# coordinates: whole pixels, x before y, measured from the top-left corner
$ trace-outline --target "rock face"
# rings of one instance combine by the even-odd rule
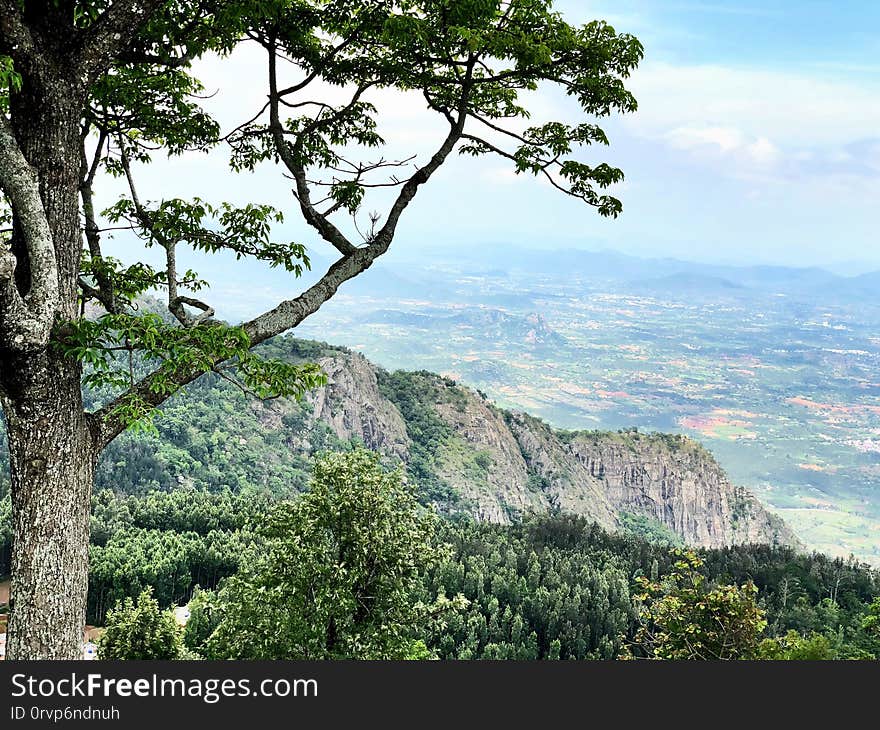
[[[440,452],[437,472],[461,497],[467,511],[480,520],[498,523],[507,523],[516,515],[529,511],[546,509],[546,503],[539,495],[528,488],[530,475],[516,439],[506,426],[503,415],[475,394],[461,390],[464,398],[456,403],[439,403],[436,414],[451,427],[452,436]]]
[[[558,509],[584,516],[611,530],[619,526],[623,513],[644,517],[673,531],[690,545],[713,547],[752,542],[800,545],[796,537],[779,518],[769,513],[748,490],[732,485],[715,458],[698,443],[683,436],[629,432],[561,432],[528,415],[502,411],[471,390],[429,373],[409,374],[405,392],[382,387],[382,378],[391,378],[356,353],[342,352],[319,361],[330,379],[327,386],[309,396],[313,419],[323,421],[342,439],[358,438],[368,447],[408,463],[419,457],[422,470],[427,463],[435,476],[456,498],[451,503],[438,505],[450,512],[468,513],[480,520],[506,524],[528,512]]]
[[[569,450],[590,475],[602,483],[604,491],[616,512],[627,512],[648,517],[667,527],[691,544],[712,547],[741,543],[793,543],[797,540],[780,519],[768,513],[746,489],[734,486],[711,454],[695,441],[678,436],[625,433],[621,434],[579,434],[570,441]]]
[[[591,518],[610,529],[618,525],[621,513],[629,513],[646,517],[668,528],[689,544],[712,547],[743,543],[776,543],[797,544],[797,539],[781,519],[767,512],[747,490],[734,486],[711,454],[695,441],[679,435],[597,432],[559,433],[540,421],[523,414],[511,414],[508,418],[509,429],[515,434],[530,468],[540,477],[550,505]]]
[[[341,353],[339,357],[324,357],[318,361],[328,378],[328,385],[308,395],[308,399],[312,407],[312,419],[326,422],[340,438],[347,440],[354,438],[362,440],[367,447],[406,460],[410,443],[405,422],[397,408],[380,394],[377,382],[376,370],[360,353]]]
[[[546,424],[525,414],[514,413],[507,416],[507,425],[516,438],[522,455],[532,475],[532,483],[539,488],[548,508],[556,508],[588,517],[608,529],[614,528],[618,521],[618,511],[609,496],[604,483],[589,472],[565,442]]]

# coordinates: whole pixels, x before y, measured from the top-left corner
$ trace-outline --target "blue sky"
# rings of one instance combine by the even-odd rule
[[[662,0],[570,1],[558,4],[575,18],[605,17],[620,31],[634,32],[645,44],[646,58],[631,85],[641,103],[638,114],[610,125],[613,145],[607,154],[626,170],[628,182],[621,194],[626,206],[624,217],[611,224],[583,221],[583,240],[600,239],[609,247],[646,254],[657,253],[736,262],[766,261],[793,264],[860,262],[869,269],[880,261],[877,233],[880,204],[880,3],[848,0],[675,2]]]
[[[613,2],[592,2],[580,0],[560,0],[557,5],[573,18],[604,17],[621,31],[632,32],[641,38],[649,48],[649,57],[677,63],[725,63],[737,66],[752,66],[800,70],[805,66],[869,70],[876,74],[880,68],[873,60],[879,49],[880,5],[869,0],[767,0],[763,2],[730,0],[679,2],[672,0],[617,0]]]
[[[626,206],[622,217],[612,222],[530,178],[513,175],[502,160],[462,158],[449,163],[420,195],[400,227],[395,247],[401,254],[442,247],[452,258],[456,249],[490,241],[545,248],[609,248],[645,256],[671,256],[712,262],[823,265],[850,273],[880,267],[877,233],[880,207],[880,3],[864,1],[677,2],[662,0],[558,0],[557,7],[576,22],[605,17],[620,32],[632,32],[644,42],[647,57],[629,84],[641,104],[637,113],[603,122],[612,142],[600,158],[624,168],[627,179],[617,192]],[[290,212],[283,235],[321,250],[323,245],[299,220],[286,180],[272,167],[246,178],[228,175],[222,155],[192,156],[168,164],[160,162],[145,170],[142,197],[198,194],[210,199],[271,201]],[[247,49],[230,60],[202,61],[197,72],[216,96],[207,103],[225,124],[232,124],[264,99],[262,57]],[[387,94],[378,100],[390,153],[426,155],[436,145],[443,126],[425,112],[419,98]],[[576,110],[552,94],[535,97],[536,116],[577,121]]]

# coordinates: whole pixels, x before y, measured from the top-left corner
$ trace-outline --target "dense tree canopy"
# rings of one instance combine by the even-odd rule
[[[172,614],[168,611],[163,611],[148,588],[138,595],[136,601],[129,597],[122,601],[108,613],[106,630],[101,637],[99,647],[99,656],[103,659],[122,659],[165,660],[178,658],[182,644],[180,631]]]
[[[423,625],[430,619],[430,607],[412,600],[422,572],[440,556],[432,541],[436,518],[419,507],[412,488],[403,483],[401,471],[385,472],[372,452],[358,450],[344,454],[328,454],[317,461],[310,490],[296,501],[277,505],[267,516],[259,532],[263,542],[236,577],[225,580],[216,599],[219,622],[204,645],[209,654],[222,658],[325,659],[398,659],[412,656]]]
[[[636,580],[639,592],[636,596],[638,608],[638,626],[633,640],[626,648],[626,656],[656,659],[709,661],[756,658],[761,635],[766,627],[765,613],[757,604],[757,589],[751,581],[741,585],[713,585],[698,571],[704,562],[693,552],[680,550],[675,553],[676,560],[671,571],[661,579],[639,576]]]
[[[509,526],[440,521],[433,538],[440,559],[424,565],[407,589],[411,603],[427,609],[417,623],[407,623],[410,656],[429,655],[451,659],[502,658],[616,658],[645,625],[633,600],[647,583],[657,585],[657,599],[682,594],[674,585],[679,557],[662,540],[652,545],[639,536],[611,535],[580,518],[552,514]],[[264,556],[258,528],[271,506],[248,492],[242,495],[186,490],[129,497],[102,491],[93,502],[89,621],[99,625],[110,622],[104,613],[116,602],[137,598],[147,585],[154,586],[152,595],[162,609],[189,602],[192,617],[186,628],[186,645],[201,655],[225,656],[234,647],[218,641],[210,652],[207,643],[229,603],[260,611],[247,592],[213,591],[225,577],[238,576],[229,584],[253,588],[253,566],[259,564],[265,580],[272,566],[248,560],[253,550]],[[702,581],[698,593],[716,593],[722,605],[743,606],[765,613],[766,630],[749,639],[749,649],[762,659],[866,659],[880,656],[880,575],[861,564],[816,554],[806,555],[781,547],[745,546],[699,552]],[[752,580],[758,594],[741,594],[736,587]],[[249,646],[254,655],[276,656],[260,643]],[[400,505],[418,516],[424,508],[406,500]],[[314,572],[313,579],[335,582],[335,574]],[[291,646],[293,636],[278,640],[278,646]],[[338,583],[319,590],[333,592],[345,587]],[[244,636],[259,635],[252,626],[244,628]],[[633,654],[644,655],[637,641]]]

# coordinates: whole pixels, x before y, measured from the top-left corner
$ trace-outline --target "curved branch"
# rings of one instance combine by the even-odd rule
[[[308,223],[320,233],[322,237],[344,255],[349,256],[358,250],[338,228],[316,210],[311,200],[311,195],[304,168],[296,159],[289,144],[284,138],[284,130],[280,120],[279,109],[279,92],[277,88],[276,51],[273,44],[268,49],[269,58],[270,110],[270,129],[276,150],[280,158],[296,181],[296,196],[304,217]],[[354,103],[363,91],[359,91],[352,103]]]
[[[400,217],[417,193],[443,163],[461,138],[467,118],[475,60],[471,58],[464,78],[456,116],[451,122],[451,128],[446,138],[427,164],[418,170],[403,186],[383,227],[365,247],[356,247],[311,206],[315,216],[315,226],[326,240],[345,250],[343,257],[333,264],[319,281],[296,297],[282,302],[278,306],[241,325],[254,346],[293,328],[313,314],[334,295],[342,284],[367,270],[390,246]],[[97,447],[103,448],[126,428],[126,422],[116,411],[133,397],[150,407],[157,407],[171,395],[167,387],[156,387],[161,383],[167,384],[170,379],[172,387],[181,387],[205,373],[204,369],[182,369],[171,373],[161,367],[128,391],[89,416]],[[306,186],[305,173],[285,139],[279,116],[274,50],[270,48],[270,126],[279,156],[294,176],[300,171]],[[334,244],[334,231],[338,233],[340,239]]]
[[[88,161],[85,148],[85,136],[84,134],[81,167],[81,174],[80,193],[85,221],[84,231],[89,251],[90,257],[94,267],[94,277],[97,284],[97,298],[109,312],[116,312],[115,296],[113,284],[104,267],[100,239],[100,230],[96,221],[94,202],[93,185],[108,136],[107,130],[101,129],[92,161]],[[90,291],[83,289],[88,295],[93,296]]]
[[[51,232],[40,195],[38,177],[23,156],[6,117],[0,114],[0,187],[7,197],[21,229],[25,243],[31,275],[30,288],[22,297],[13,276],[18,262],[14,254],[7,250],[0,251],[0,332],[3,347],[14,350],[23,351],[42,348],[47,344],[57,308],[59,296],[57,263]]]
[[[283,302],[273,309],[244,324],[243,328],[248,335],[253,346],[296,326],[316,311],[333,296],[341,285],[369,268],[373,263],[387,248],[369,246],[357,249],[355,253],[334,263],[317,283],[295,298]],[[167,379],[167,372],[159,368],[128,391],[88,416],[98,449],[107,445],[126,428],[126,422],[113,412],[133,396],[152,407],[157,407],[171,395],[167,390],[157,392],[153,387],[161,379]],[[205,370],[194,369],[175,372],[171,377],[172,384],[180,388],[204,374]]]
[[[213,317],[215,313],[214,309],[200,300],[190,297],[182,295],[178,295],[169,301],[169,311],[186,327],[194,327]],[[195,317],[191,317],[185,310],[184,305],[187,305],[202,311]]]
[[[417,171],[406,183],[401,190],[390,211],[386,223],[376,236],[376,240],[390,242],[394,235],[400,217],[417,193],[419,188],[428,181],[433,174],[444,162],[461,138],[467,121],[469,104],[473,81],[473,74],[476,58],[471,55],[462,84],[462,89],[457,111],[457,118],[450,119],[451,129],[444,142],[428,163]]]

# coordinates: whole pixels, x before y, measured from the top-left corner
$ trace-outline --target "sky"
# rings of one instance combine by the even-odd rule
[[[880,4],[873,0],[730,0],[679,2],[668,0],[557,0],[556,5],[573,23],[602,17],[619,31],[635,34],[645,46],[645,59],[628,83],[640,104],[637,113],[601,121],[612,141],[599,158],[623,169],[627,179],[614,191],[624,202],[624,215],[612,221],[528,176],[512,174],[508,164],[498,158],[456,158],[443,167],[419,195],[400,226],[394,251],[417,257],[422,250],[441,256],[485,243],[552,248],[610,249],[646,257],[672,257],[716,263],[824,266],[845,274],[880,269],[880,247],[877,236],[880,206]],[[143,198],[199,195],[212,201],[271,202],[289,213],[280,237],[297,240],[318,251],[326,251],[313,231],[300,222],[287,180],[271,164],[252,176],[228,174],[224,154],[192,155],[169,163],[159,160],[140,172]],[[265,100],[264,60],[254,47],[237,52],[231,59],[202,60],[195,71],[213,96],[204,103],[228,129]],[[417,154],[422,161],[442,138],[445,125],[425,110],[421,97],[383,92],[374,99],[380,109],[380,130],[389,142],[387,156]],[[530,100],[536,118],[581,122],[576,108],[557,95],[541,92]],[[120,191],[110,184],[104,193],[110,200]]]
[[[584,225],[617,249],[739,262],[766,261],[797,265],[863,262],[870,267],[880,261],[876,235],[880,195],[880,4],[866,0],[807,0],[683,2],[617,0],[605,3],[561,2],[573,17],[603,16],[620,31],[633,32],[645,45],[646,57],[630,85],[640,103],[640,111],[613,126],[613,154],[628,174],[625,217],[609,226]]]

